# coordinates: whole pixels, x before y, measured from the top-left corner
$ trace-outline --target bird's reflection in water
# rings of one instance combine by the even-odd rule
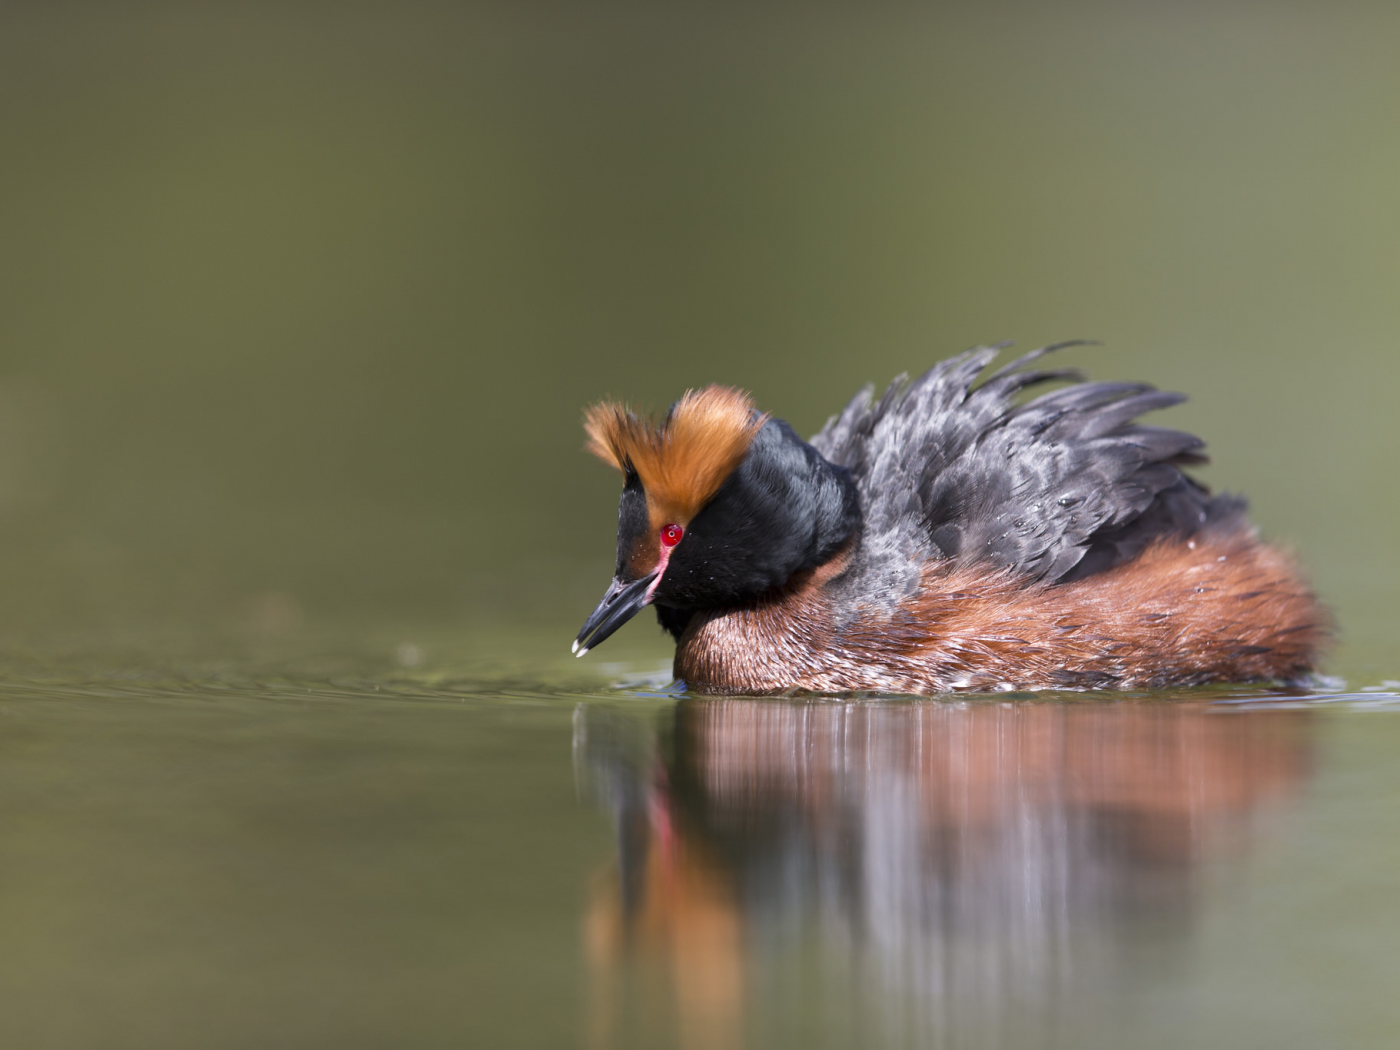
[[[1247,846],[1254,817],[1297,792],[1309,770],[1310,713],[1303,711],[1226,711],[1197,703],[859,702],[686,699],[655,722],[601,709],[580,708],[575,743],[579,770],[617,818],[619,861],[594,886],[584,926],[593,984],[590,1006],[594,1042],[708,1046],[796,1044],[999,1045],[1020,1028],[1046,1035],[1109,981],[1121,981],[1139,945],[1179,942],[1187,935],[1209,863],[1237,855]]]

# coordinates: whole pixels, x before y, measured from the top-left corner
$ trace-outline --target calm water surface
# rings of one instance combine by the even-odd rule
[[[1400,915],[1393,889],[1400,847],[1400,698],[1390,689],[1318,694],[1214,691],[1172,696],[729,701],[676,695],[643,659],[582,672],[564,659],[526,671],[516,660],[558,633],[537,629],[494,633],[487,655],[369,642],[164,662],[123,654],[13,657],[0,686],[0,929],[0,1040],[10,1046],[973,1046],[978,1047],[1391,1046],[1400,1033]]]

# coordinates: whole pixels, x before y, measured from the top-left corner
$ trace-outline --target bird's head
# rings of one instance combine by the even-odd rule
[[[736,605],[785,584],[795,573],[825,561],[852,536],[860,520],[854,485],[845,471],[830,464],[783,423],[758,412],[746,393],[715,385],[686,393],[659,424],[611,401],[595,405],[586,412],[587,449],[623,474],[615,576],[603,599],[585,623],[573,646],[580,657],[650,603],[675,613],[666,624],[674,630],[693,610]]]

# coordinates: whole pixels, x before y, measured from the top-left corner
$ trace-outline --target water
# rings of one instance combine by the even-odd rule
[[[1354,790],[1394,797],[1394,714],[1377,726],[1358,712],[1325,714],[1307,703],[1226,705],[1203,699],[1155,697],[1121,702],[990,701],[894,703],[683,701],[640,730],[634,715],[580,707],[574,733],[596,795],[615,813],[619,857],[588,903],[584,945],[596,986],[587,1011],[597,1045],[926,1046],[1384,1045],[1400,1018],[1384,998],[1396,921],[1389,879],[1374,867],[1395,853],[1380,827],[1355,818]]]
[[[392,649],[377,664],[324,652],[252,676],[195,662],[160,672],[89,668],[81,678],[36,666],[0,680],[0,923],[0,1039],[17,1046],[1021,1046],[1389,1045],[1400,1023],[1392,985],[1400,923],[1392,883],[1400,832],[1400,694],[1381,692],[1324,697],[1218,690],[1173,697],[833,701],[678,699],[652,684],[560,689],[523,677],[474,679],[449,666],[394,670]]]
[[[1389,5],[867,5],[861,12],[763,7],[211,4],[7,5],[0,14],[0,1044],[25,1047],[346,1046],[1390,1047],[1400,1041],[1400,909],[1394,900],[1400,813],[1400,442],[1395,170],[1400,167],[1400,19]],[[1206,438],[1211,486],[1246,493],[1265,536],[1294,550],[1337,619],[1338,635],[1313,692],[744,702],[690,699],[666,687],[667,642],[643,616],[580,662],[567,646],[609,579],[618,480],[580,452],[582,406],[606,394],[661,408],[690,384],[735,383],[809,435],[860,386],[1004,338],[1103,340],[1061,356],[1101,380],[1148,380],[1193,400],[1154,419]]]

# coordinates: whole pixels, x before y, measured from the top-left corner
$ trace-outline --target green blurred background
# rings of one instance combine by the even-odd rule
[[[688,385],[717,381],[748,387],[763,406],[809,434],[856,389],[984,341],[1097,338],[1106,346],[1067,354],[1098,378],[1143,379],[1193,396],[1161,420],[1200,432],[1216,459],[1205,480],[1249,495],[1262,530],[1298,549],[1344,631],[1331,668],[1360,685],[1400,677],[1400,539],[1395,528],[1400,254],[1400,9],[1393,5],[993,4],[929,7],[693,6],[186,5],[5,5],[0,13],[0,639],[10,646],[192,635],[302,637],[348,629],[470,635],[481,623],[549,625],[562,653],[610,575],[617,479],[581,453],[580,408],[604,394],[662,408]],[[665,640],[642,624],[615,645],[665,658]]]

